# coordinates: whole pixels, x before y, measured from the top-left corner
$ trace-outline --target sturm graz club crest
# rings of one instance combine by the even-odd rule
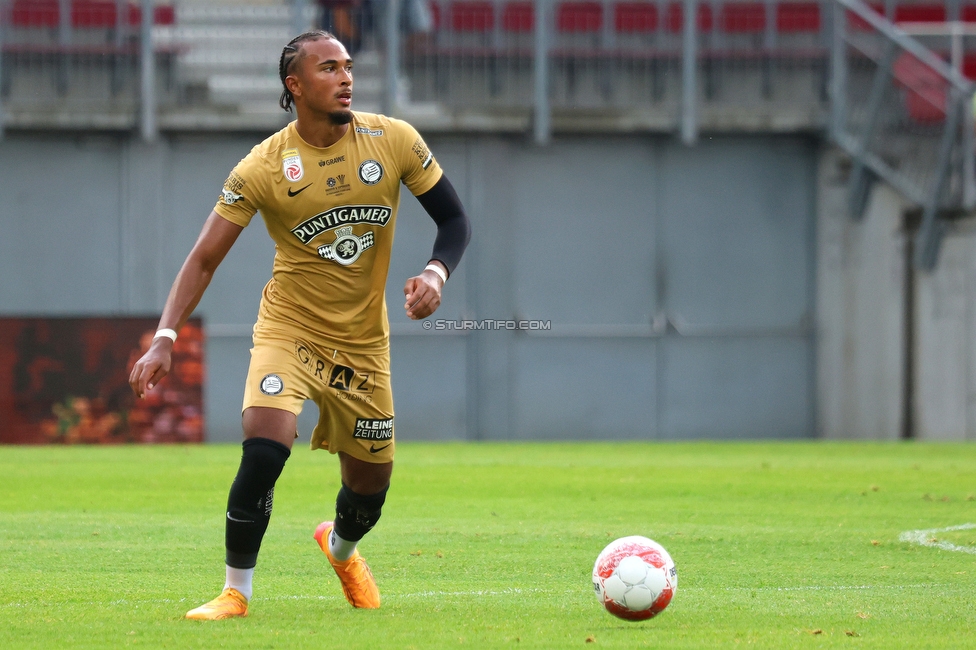
[[[358,175],[361,181],[367,185],[374,185],[382,179],[383,175],[383,169],[379,162],[373,159],[369,159],[361,163],[358,169]]]
[[[341,265],[347,266],[355,262],[365,250],[374,245],[374,235],[372,231],[364,233],[361,237],[353,234],[351,226],[338,228],[335,232],[336,239],[332,243],[324,245],[318,247],[318,253],[322,258],[334,261]]]

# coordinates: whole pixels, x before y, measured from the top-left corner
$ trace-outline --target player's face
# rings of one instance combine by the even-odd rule
[[[352,71],[353,62],[346,49],[339,41],[332,39],[321,39],[303,44],[303,55],[298,76],[301,85],[300,99],[306,107],[319,114],[323,114],[335,124],[347,124],[353,119],[351,110],[353,79]]]

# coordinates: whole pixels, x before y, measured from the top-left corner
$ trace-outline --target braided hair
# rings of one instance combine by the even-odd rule
[[[298,58],[301,47],[304,43],[325,39],[338,40],[332,33],[321,30],[313,30],[299,35],[292,39],[283,49],[279,61],[279,76],[284,88],[279,99],[279,105],[286,111],[291,112],[294,99],[291,93],[285,84],[285,80],[288,75],[293,62]]]

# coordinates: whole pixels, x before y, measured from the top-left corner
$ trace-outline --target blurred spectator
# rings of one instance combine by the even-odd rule
[[[373,28],[372,5],[371,0],[318,0],[322,10],[322,29],[330,32],[345,44],[350,55],[354,55],[364,47],[365,43]]]
[[[426,44],[433,29],[433,15],[428,0],[402,0],[400,22],[402,31],[405,36],[405,45],[407,50],[413,50]]]

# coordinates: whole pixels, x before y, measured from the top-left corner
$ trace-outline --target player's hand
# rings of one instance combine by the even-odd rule
[[[130,387],[138,398],[144,398],[146,392],[156,386],[159,382],[169,371],[171,366],[173,342],[164,336],[154,339],[149,349],[134,365],[129,378]]]
[[[413,320],[423,319],[434,313],[441,303],[441,293],[443,282],[435,272],[426,269],[420,275],[407,279],[404,290],[406,300],[405,305],[406,315]]]

